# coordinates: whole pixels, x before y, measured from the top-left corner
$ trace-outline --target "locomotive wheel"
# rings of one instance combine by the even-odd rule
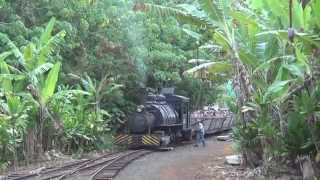
[[[187,141],[191,141],[192,139],[192,130],[190,129],[188,130],[183,131],[183,139]]]
[[[175,132],[172,132],[170,135],[170,141],[173,143],[177,143],[177,136]]]

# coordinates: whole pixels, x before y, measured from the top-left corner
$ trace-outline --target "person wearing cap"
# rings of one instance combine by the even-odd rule
[[[204,135],[205,132],[204,127],[201,121],[199,120],[197,120],[196,137],[197,141],[195,146],[198,147],[201,142],[204,148],[206,144],[205,142]]]

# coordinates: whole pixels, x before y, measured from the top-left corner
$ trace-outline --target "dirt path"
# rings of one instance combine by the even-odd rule
[[[132,163],[119,173],[115,180],[191,180],[233,179],[241,178],[242,168],[229,166],[224,164],[224,156],[233,154],[232,146],[232,142],[226,142],[216,141],[214,137],[207,139],[207,145],[205,148],[201,147],[194,147],[189,145],[178,147],[173,151],[165,152],[160,152],[154,153],[139,159]]]

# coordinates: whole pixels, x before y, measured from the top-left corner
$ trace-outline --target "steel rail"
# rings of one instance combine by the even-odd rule
[[[105,179],[111,179],[116,176],[119,172],[119,171],[125,167],[130,163],[136,159],[140,157],[148,154],[152,152],[151,151],[143,150],[135,150],[137,151],[130,152],[113,160],[109,162],[99,169],[95,171],[93,175],[90,178],[90,180],[96,180],[96,177],[106,169],[111,166],[115,164],[113,163],[122,162],[120,161],[131,156],[133,156],[133,158],[123,162],[124,164],[119,167],[118,165],[116,169],[114,169],[116,172],[110,176],[109,176]],[[106,178],[99,178],[99,180],[104,179]],[[135,156],[136,155],[138,156]]]

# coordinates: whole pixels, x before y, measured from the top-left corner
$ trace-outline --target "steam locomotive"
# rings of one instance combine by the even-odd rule
[[[136,111],[129,116],[125,133],[118,135],[115,139],[115,144],[128,146],[129,148],[144,147],[165,147],[172,143],[177,141],[180,139],[191,140],[192,136],[189,107],[190,99],[183,96],[176,95],[173,88],[163,88],[160,94],[148,94],[144,103],[138,107]]]

